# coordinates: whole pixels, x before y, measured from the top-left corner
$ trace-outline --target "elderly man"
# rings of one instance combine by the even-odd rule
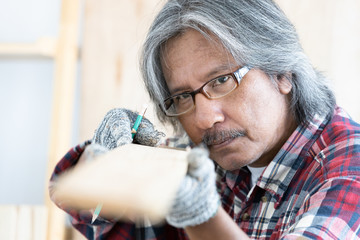
[[[184,131],[194,145],[205,145],[206,147],[195,147],[189,155],[190,169],[178,193],[165,225],[136,228],[134,224],[110,221],[100,217],[92,226],[88,215],[68,210],[73,217],[73,225],[89,238],[132,239],[138,231],[143,239],[292,239],[303,238],[330,239],[360,239],[360,127],[336,104],[333,92],[329,89],[325,77],[314,69],[302,50],[294,27],[275,3],[270,0],[169,0],[153,22],[144,45],[141,63],[143,78],[151,98],[156,105],[159,119],[172,124],[179,133]],[[122,109],[111,110],[102,123],[112,125],[120,119],[127,119],[127,124],[117,124],[117,129],[99,127],[90,146],[96,144],[110,149],[128,143],[132,140],[121,140],[125,132],[129,133],[136,114]],[[77,147],[60,162],[54,176],[75,164],[89,142]],[[158,139],[160,134],[150,126],[139,131],[137,135]],[[137,141],[143,144],[153,145],[154,141]]]

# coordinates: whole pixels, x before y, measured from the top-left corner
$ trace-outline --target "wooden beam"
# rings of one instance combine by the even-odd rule
[[[53,90],[52,117],[50,135],[50,144],[47,179],[49,179],[52,172],[56,164],[70,147],[71,143],[74,99],[77,73],[78,34],[79,26],[80,0],[62,0],[62,4],[58,42],[55,57],[55,72]],[[48,218],[48,226],[47,239],[58,240],[63,240],[65,236],[65,213],[52,203],[49,196],[47,187],[45,190],[45,202],[49,211]]]
[[[57,41],[55,38],[44,37],[33,43],[0,43],[0,56],[11,57],[42,57],[51,58],[55,57]]]

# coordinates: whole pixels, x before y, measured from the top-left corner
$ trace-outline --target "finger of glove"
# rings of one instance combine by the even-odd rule
[[[155,130],[153,125],[148,119],[144,118],[143,118],[141,123],[135,135],[134,140],[139,143],[143,145],[152,146],[156,146],[160,143],[161,139],[161,138],[165,136],[165,134],[159,131]]]
[[[204,181],[199,181],[192,177],[187,175],[183,180],[179,189],[178,190],[174,203],[169,213],[166,217],[167,221],[172,225],[176,227],[182,227],[199,224],[206,221],[214,215],[219,205],[219,197],[216,190],[215,183],[215,177],[211,172],[202,180]]]
[[[85,149],[81,156],[82,159],[87,162],[91,161],[96,158],[96,157],[104,154],[108,152],[109,150],[109,149],[99,144],[93,143],[89,145],[85,148]]]
[[[213,161],[209,159],[209,154],[208,150],[202,147],[196,147],[190,151],[187,157],[188,163],[189,164],[188,171],[188,175],[200,179],[206,177],[206,175],[211,174],[209,173],[214,173],[214,165]]]
[[[89,145],[88,145],[85,150],[89,154],[94,157],[96,157],[100,155],[102,155],[108,152],[110,150],[105,147],[99,144],[93,143]]]
[[[196,180],[189,176],[185,176],[180,185],[177,191],[176,197],[174,201],[175,205],[173,206],[174,208],[173,210],[180,207],[183,205],[190,204],[191,207],[192,201],[189,201],[189,199],[192,199],[192,195],[196,192],[197,188],[199,185],[196,181]],[[187,205],[188,208],[189,205]]]
[[[119,146],[127,144],[132,142],[131,127],[132,122],[128,114],[128,110],[119,108],[115,109],[111,109],[105,116],[103,120],[95,132],[93,139],[93,142],[97,143],[108,148],[109,149],[113,149]]]
[[[215,173],[212,169],[202,174],[201,177],[197,177],[186,175],[182,181],[178,189],[175,200],[176,208],[190,207],[197,204],[203,197],[205,198],[211,190],[209,189],[215,189]]]
[[[154,126],[153,125],[147,118],[143,117],[139,126],[135,133],[134,140],[138,143],[144,145],[151,146],[155,146],[159,144],[161,140],[161,138],[165,136],[165,134],[159,131],[155,130]],[[131,128],[132,129],[137,119],[139,114],[126,109],[124,109],[130,120]]]

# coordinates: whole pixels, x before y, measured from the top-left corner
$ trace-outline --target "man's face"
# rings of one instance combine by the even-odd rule
[[[204,139],[212,139],[206,141],[210,151],[210,157],[226,170],[235,170],[247,165],[255,167],[266,166],[273,158],[296,127],[294,119],[289,110],[288,95],[291,90],[291,85],[285,77],[278,79],[276,87],[271,81],[268,75],[258,69],[251,69],[242,80],[238,88],[229,94],[219,99],[209,99],[200,93],[195,96],[196,107],[191,111],[178,117],[181,124],[193,142],[198,145]],[[165,46],[162,58],[162,68],[171,95],[177,94],[187,91],[192,91],[200,87],[206,82],[216,77],[236,71],[241,66],[237,65],[232,56],[216,41],[209,41],[198,32],[193,30],[188,30],[183,34],[168,41]],[[230,132],[236,132],[236,135],[231,135]]]

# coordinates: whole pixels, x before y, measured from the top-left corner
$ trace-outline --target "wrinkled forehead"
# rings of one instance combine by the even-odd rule
[[[159,52],[161,61],[162,59],[168,55],[170,51],[180,47],[185,47],[180,45],[179,44],[179,39],[186,40],[181,42],[185,43],[187,42],[190,35],[189,33],[196,33],[197,37],[197,43],[194,49],[192,50],[196,51],[202,47],[203,47],[205,43],[212,45],[212,47],[218,51],[224,51],[228,52],[226,48],[224,46],[219,38],[214,34],[208,30],[201,28],[195,29],[191,28],[187,28],[180,31],[179,31],[160,45],[160,52]],[[192,37],[195,34],[191,34]]]

